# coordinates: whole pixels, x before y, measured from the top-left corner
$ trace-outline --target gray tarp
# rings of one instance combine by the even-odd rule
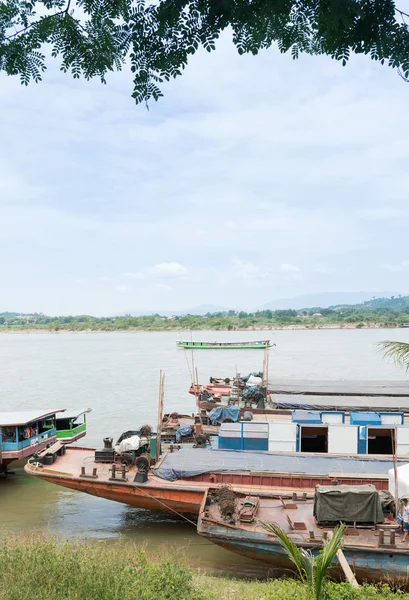
[[[349,485],[329,486],[317,485],[314,500],[314,513],[317,523],[329,523],[342,521],[348,523],[384,523],[384,517],[380,498],[376,489],[373,485],[363,485],[353,486]]]
[[[298,456],[291,454],[226,450],[218,450],[194,448],[190,447],[166,455],[158,468],[153,470],[154,474],[161,478],[169,481],[190,478],[201,474],[215,472],[242,471],[300,473],[307,473],[320,475],[337,474],[383,474],[387,478],[388,470],[393,468],[393,461],[389,459],[367,459],[308,456]],[[408,462],[398,460],[398,464],[404,464]]]
[[[361,380],[312,380],[271,378],[268,383],[268,388],[269,392],[279,394],[291,394],[352,396],[405,396],[409,398],[409,379],[393,380],[373,380],[369,381]]]
[[[275,407],[281,409],[328,410],[333,410],[335,409],[343,411],[357,410],[384,411],[409,411],[409,396],[403,397],[379,396],[352,396],[330,395],[290,394],[271,394],[270,398]]]

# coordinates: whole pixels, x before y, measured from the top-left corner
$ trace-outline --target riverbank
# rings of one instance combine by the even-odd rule
[[[309,599],[309,589],[298,581],[291,579],[278,579],[260,582],[209,575],[189,568],[181,555],[178,559],[177,554],[170,549],[161,556],[149,557],[139,545],[74,542],[63,542],[50,539],[23,536],[3,538],[0,545],[0,600],[100,600],[297,600]],[[409,594],[399,591],[395,592],[388,587],[362,586],[356,590],[345,584],[329,583],[330,600],[409,600]]]
[[[280,331],[327,330],[379,329],[393,329],[401,327],[395,323],[390,325],[383,323],[315,323],[302,325],[298,324],[280,325],[267,325],[240,327],[203,327],[198,328],[182,327],[151,328],[131,327],[90,327],[83,328],[77,327],[38,327],[34,326],[14,327],[0,327],[0,334],[47,334],[80,333],[139,332],[143,333],[154,332],[166,332],[187,333],[193,331],[224,331],[229,332],[233,331],[242,332],[254,331],[257,332]]]

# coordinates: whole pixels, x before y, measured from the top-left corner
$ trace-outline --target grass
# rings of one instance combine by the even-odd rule
[[[169,552],[153,561],[136,545],[119,543],[112,545],[78,542],[61,542],[34,537],[1,538],[0,549],[0,600],[224,600],[308,600],[309,587],[292,579],[279,579],[268,581],[248,581],[240,579],[214,576],[194,571]],[[394,592],[386,586],[364,586],[356,591],[346,584],[329,583],[327,596],[332,600],[409,600],[409,594],[400,591]]]

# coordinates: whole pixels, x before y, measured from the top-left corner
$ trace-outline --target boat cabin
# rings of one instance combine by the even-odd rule
[[[65,409],[55,409],[47,411],[36,410],[0,412],[0,470],[6,473],[8,464],[13,461],[29,457],[35,453],[42,450],[48,445],[56,441],[56,414],[61,412]]]
[[[63,413],[56,416],[56,434],[57,440],[63,443],[70,443],[78,440],[86,435],[86,414],[92,411],[89,407],[88,409],[75,409],[66,411]]]
[[[290,420],[286,421],[222,423],[219,434],[219,448],[224,449],[314,453],[384,455],[398,454],[405,455],[409,453],[409,426],[404,423],[404,414],[400,412],[359,412],[323,411],[293,410]]]

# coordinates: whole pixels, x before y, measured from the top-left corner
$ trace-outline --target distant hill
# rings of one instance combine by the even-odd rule
[[[349,305],[353,306],[367,302],[372,302],[374,297],[381,300],[387,299],[393,296],[397,297],[398,293],[382,292],[325,292],[314,294],[306,294],[291,298],[274,300],[267,303],[260,307],[260,310],[276,310],[291,309],[298,310],[316,307],[325,308],[332,306]]]

